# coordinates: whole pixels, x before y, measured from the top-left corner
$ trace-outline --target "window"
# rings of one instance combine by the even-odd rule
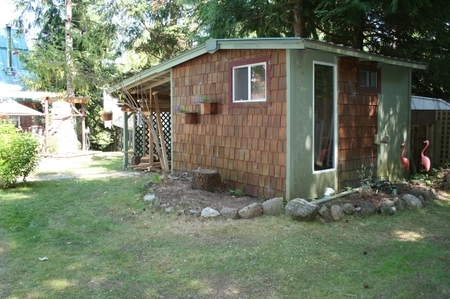
[[[377,88],[378,84],[377,83],[377,73],[376,71],[364,70],[360,70],[360,87],[371,88]]]
[[[365,63],[361,63],[358,67],[358,92],[365,93],[377,93],[377,94],[381,92],[381,73],[380,69],[377,65]]]
[[[314,132],[314,171],[318,171],[335,168],[336,129],[336,120],[335,97],[336,93],[335,74],[335,65],[315,63],[314,68],[314,124],[313,128]]]
[[[243,62],[234,62],[230,63],[231,78],[232,86],[232,103],[267,102],[268,70],[268,58],[264,57],[264,58],[251,59]]]

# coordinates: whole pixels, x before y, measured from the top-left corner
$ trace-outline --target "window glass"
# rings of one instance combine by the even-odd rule
[[[251,67],[251,99],[254,100],[264,101],[266,98],[266,71],[265,64],[261,65],[256,65]]]
[[[247,65],[238,66],[233,68],[233,102],[254,101],[266,101],[266,62],[262,63]]]
[[[362,70],[360,70],[360,86],[363,87],[373,88],[377,88],[377,79],[378,75],[376,71]]]
[[[335,168],[334,148],[335,150],[335,115],[336,111],[335,106],[335,94],[334,65],[314,64],[314,170],[317,171]]]

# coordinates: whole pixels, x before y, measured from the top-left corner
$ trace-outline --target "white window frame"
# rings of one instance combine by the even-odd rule
[[[312,159],[312,163],[311,165],[313,173],[320,173],[333,171],[337,171],[338,143],[338,111],[337,100],[338,96],[337,91],[338,82],[337,77],[337,65],[333,63],[327,63],[319,61],[313,61],[313,78],[312,83],[313,87],[312,92],[313,97],[312,100],[313,111],[312,134],[313,138]],[[318,65],[329,66],[333,68],[333,131],[333,143],[331,149],[333,152],[333,167],[325,169],[321,169],[315,170],[314,161],[315,163],[315,122],[316,124],[315,114],[315,66]]]
[[[378,72],[373,70],[363,69],[361,69],[360,72],[360,87],[365,88],[372,88],[377,89],[378,87]],[[363,79],[364,76],[364,81]]]
[[[232,68],[232,84],[233,88],[232,93],[232,99],[233,103],[267,102],[267,91],[268,79],[267,62],[263,61],[265,62],[260,62],[249,64],[237,65]],[[264,98],[258,98],[252,99],[252,82],[251,71],[252,67],[256,66],[260,66],[264,66],[265,74],[264,83]],[[235,99],[236,92],[236,88],[237,84],[236,85],[235,70],[238,69],[243,69],[247,67],[247,80],[248,78],[247,87],[247,99]]]

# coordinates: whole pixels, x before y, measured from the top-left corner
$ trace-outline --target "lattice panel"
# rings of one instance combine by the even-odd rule
[[[135,153],[141,157],[149,155],[149,134],[150,132],[146,122],[143,122],[142,126],[137,126],[137,118],[135,118]],[[171,120],[170,113],[166,112],[161,112],[160,115],[165,146],[166,146],[166,153],[169,161],[171,159]],[[157,133],[157,120],[156,113],[152,113],[154,129],[155,129]],[[153,143],[153,154],[156,154],[156,147]]]
[[[134,142],[135,142],[134,146],[134,150],[135,154],[140,156],[141,157],[148,155],[149,151],[148,144],[148,132],[149,134],[148,128],[145,121],[142,122],[141,126],[138,125],[137,121],[137,117],[134,117],[134,123],[135,131]]]
[[[450,162],[450,111],[445,111],[442,110],[438,111],[438,118],[442,123],[440,140],[441,138],[441,143],[439,164],[442,165],[446,163],[446,162]]]
[[[160,115],[164,139],[168,160],[171,160],[171,145],[172,147],[171,138],[171,120],[170,113],[168,112],[161,112]],[[156,114],[154,114],[154,121],[156,124]]]

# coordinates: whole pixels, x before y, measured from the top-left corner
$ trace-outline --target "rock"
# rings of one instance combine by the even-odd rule
[[[440,199],[438,194],[435,189],[431,188],[429,189],[427,189],[423,194],[423,198],[424,196],[425,201],[439,200]]]
[[[283,198],[277,197],[278,198],[273,198],[269,200],[263,202],[262,205],[263,214],[268,215],[279,215],[283,213]]]
[[[207,207],[203,209],[201,213],[201,217],[206,218],[212,218],[220,216],[220,213],[216,210],[210,207]]]
[[[299,221],[313,221],[318,213],[319,207],[316,205],[309,202],[304,199],[298,198],[292,200],[287,204],[285,208],[286,214],[292,218],[293,219]]]
[[[319,210],[318,212],[322,219],[327,222],[332,222],[333,220],[332,216],[330,211],[326,205],[323,205]]]
[[[238,219],[239,217],[238,213],[238,209],[225,207],[220,210],[220,215],[221,213],[222,217],[229,219]]]
[[[405,203],[401,198],[395,197],[393,199],[395,207],[397,210],[401,211],[405,209]]]
[[[382,203],[385,204],[390,207],[393,207],[395,205],[394,201],[390,200],[387,200]]]
[[[423,196],[423,194],[424,194],[426,190],[422,188],[413,188],[409,190],[408,190],[407,194],[409,194],[413,195],[418,198],[420,197],[418,196]]]
[[[323,224],[327,223],[328,221],[323,218],[320,214],[317,214],[315,218],[315,221],[319,222]]]
[[[422,203],[419,198],[411,194],[404,194],[402,198],[406,204],[407,207],[412,208],[420,208],[422,207]]]
[[[160,202],[157,197],[153,194],[148,194],[144,196],[143,200],[151,205],[156,206],[160,205]]]
[[[245,207],[238,211],[238,213],[239,217],[245,219],[249,219],[262,215],[262,210],[258,203],[253,203]]]
[[[338,221],[344,217],[344,213],[342,207],[338,205],[332,205],[330,209],[330,211],[332,218],[336,221]]]
[[[387,202],[382,203],[380,207],[380,210],[382,214],[387,215],[393,215],[395,211],[395,207],[393,207],[394,202],[390,201],[388,201],[392,203],[392,205],[386,201]]]
[[[355,207],[351,204],[349,203],[345,203],[342,207],[343,210],[345,214],[350,215],[355,213]]]
[[[174,211],[174,207],[170,206],[166,208],[165,207],[165,212],[170,213],[172,213]]]
[[[376,214],[378,209],[377,209],[376,205],[371,202],[367,200],[365,200],[361,202],[361,212],[360,210],[361,215],[371,215]]]

